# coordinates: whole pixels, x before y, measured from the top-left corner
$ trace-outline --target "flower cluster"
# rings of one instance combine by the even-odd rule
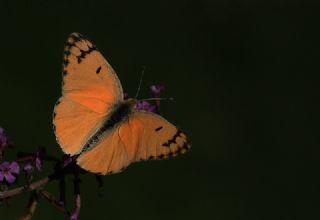
[[[160,102],[155,102],[155,104],[152,104],[151,102],[144,100],[140,100],[142,101],[138,101],[135,108],[140,111],[157,112],[158,112],[160,104]],[[161,93],[164,89],[164,86],[162,85],[151,85],[150,88],[151,93],[154,98],[158,98],[160,97]]]
[[[46,155],[46,151],[44,147],[39,147],[38,151],[37,151],[34,153],[20,153],[19,152],[18,157],[20,161],[25,161],[23,168],[24,171],[30,174],[31,173],[36,169],[37,171],[41,171],[43,164],[43,159]]]
[[[15,161],[11,162],[5,161],[1,163],[0,164],[0,182],[4,182],[8,184],[12,184],[16,179],[16,177],[20,172],[20,168],[19,164]],[[9,140],[7,135],[5,131],[1,126],[0,129],[0,154],[1,156],[0,161],[1,161],[4,154],[4,151],[8,148],[9,144]]]
[[[3,161],[0,165],[0,183],[5,183],[3,184],[9,185],[15,182],[16,178],[20,173],[20,167],[21,165],[23,171],[29,174],[33,172],[34,170],[34,166],[35,166],[37,170],[41,170],[41,168],[43,164],[43,158],[45,154],[45,152],[44,148],[39,148],[39,150],[35,153],[18,153],[18,157],[16,161]],[[0,149],[1,155],[2,157],[4,155],[4,151],[8,149],[9,144],[8,137],[4,129],[0,127]],[[0,162],[1,162],[2,158],[1,156]]]

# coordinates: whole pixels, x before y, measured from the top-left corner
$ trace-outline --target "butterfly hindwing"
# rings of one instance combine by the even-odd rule
[[[129,115],[128,119],[113,128],[105,134],[102,141],[91,149],[81,154],[77,160],[79,166],[92,172],[104,174],[120,172],[132,162],[150,159],[162,159],[177,155],[186,152],[190,147],[190,146],[184,133],[179,130],[173,125],[160,116],[152,113],[144,112],[135,112]]]
[[[54,127],[57,140],[65,153],[73,155],[80,152],[85,143],[101,125],[104,119],[113,105],[123,99],[122,87],[116,74],[112,68],[93,44],[81,35],[77,33],[74,33],[69,36],[64,52],[62,96],[56,104],[54,112]]]
[[[58,142],[62,148],[65,153],[73,155],[80,152],[82,148],[82,146],[86,144],[88,137],[96,131],[100,127],[103,120],[103,115],[100,115],[83,106],[78,103],[64,97],[62,97],[58,102],[55,108],[54,113],[54,119],[55,133]]]
[[[136,111],[129,117],[128,122],[121,126],[120,131],[120,135],[127,148],[127,152],[134,151],[131,155],[131,160],[136,161],[152,159],[163,159],[177,155],[185,152],[190,149],[190,145],[185,134],[175,126],[166,120],[162,117],[156,114],[149,112],[142,112]],[[131,132],[131,137],[129,135]]]
[[[97,145],[90,149],[84,152],[78,157],[77,162],[79,166],[88,171],[105,175],[106,174],[115,173],[119,172],[129,165],[131,161],[130,160],[127,153],[126,148],[119,135],[119,126],[109,131],[104,134],[102,139]]]

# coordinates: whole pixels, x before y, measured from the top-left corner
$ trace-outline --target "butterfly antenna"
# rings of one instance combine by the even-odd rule
[[[141,74],[139,85],[135,96],[136,100],[139,94],[142,83],[142,80],[144,75],[145,69],[147,67],[144,66],[142,71]]]
[[[158,97],[160,98],[149,98],[139,100],[141,101],[160,101],[163,100],[172,101],[175,99],[172,97],[166,98],[162,98]]]

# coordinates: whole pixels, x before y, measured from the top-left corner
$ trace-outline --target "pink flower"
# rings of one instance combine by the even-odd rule
[[[149,103],[150,102],[144,101],[138,101],[135,108],[139,111],[145,111],[152,112],[156,112],[156,106]]]
[[[39,148],[36,154],[35,161],[35,167],[38,168],[36,169],[40,171],[42,169],[43,163],[43,159],[46,155],[46,149],[43,147],[39,147]]]
[[[34,167],[29,163],[28,163],[24,165],[23,170],[28,173],[32,173],[34,171]]]
[[[20,168],[18,163],[14,161],[12,162],[8,162],[6,161],[0,164],[0,182],[3,182],[1,181],[5,180],[10,184],[14,182],[16,178],[15,175],[18,175],[20,172]]]
[[[166,88],[162,85],[152,85],[151,84],[150,89],[154,97],[160,97],[161,92]]]
[[[35,162],[36,168],[40,171],[43,165],[43,162],[40,157],[36,157]]]

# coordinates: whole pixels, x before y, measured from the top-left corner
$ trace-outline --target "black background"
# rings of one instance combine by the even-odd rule
[[[61,94],[61,68],[63,47],[69,34],[76,31],[86,35],[100,49],[117,72],[124,88],[130,95],[135,94],[143,66],[147,66],[140,98],[151,97],[148,88],[153,82],[166,85],[165,97],[175,97],[174,102],[162,102],[162,109],[165,117],[180,127],[187,133],[192,144],[192,152],[171,160],[135,163],[123,173],[104,177],[105,183],[104,198],[98,198],[95,178],[90,175],[83,176],[81,219],[222,219],[316,219],[320,217],[319,164],[319,48],[319,9],[317,1],[280,0],[276,1],[232,0],[146,1],[13,1],[5,0],[0,3],[1,44],[0,61],[0,92],[1,96],[0,125],[6,129],[16,146],[15,151],[33,151],[40,145],[45,145],[51,154],[61,157],[62,153],[56,142],[52,129],[52,112],[55,102]],[[12,207],[0,206],[0,219],[13,219],[26,212],[28,195],[21,195],[9,201]],[[44,200],[40,200],[34,219],[66,219],[57,211]],[[68,180],[68,208],[72,208],[72,179]],[[37,175],[37,179],[51,172],[50,163]],[[57,194],[57,184],[52,182],[46,189]]]

